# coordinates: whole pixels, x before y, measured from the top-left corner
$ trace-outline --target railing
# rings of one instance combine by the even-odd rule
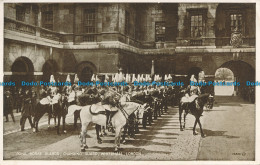
[[[86,34],[84,35],[83,36],[83,42],[96,42],[97,40],[97,35],[93,34]]]
[[[75,44],[78,44],[86,42],[97,42],[97,38],[98,34],[96,33],[92,33],[94,34],[75,34],[74,36]]]
[[[201,40],[197,40],[191,39],[190,42],[190,46],[202,46],[202,40],[200,39]]]
[[[216,46],[218,47],[227,46],[231,46],[230,43],[231,37],[223,37],[219,38],[216,38]],[[242,43],[241,47],[246,46],[255,46],[255,38],[251,37],[243,37],[242,39],[243,41],[243,45]]]
[[[40,35],[41,37],[57,41],[60,41],[61,35],[60,33],[49,30],[48,29],[40,28]]]
[[[28,34],[35,35],[36,35],[36,27],[33,25],[28,24],[21,21],[19,21],[8,18],[5,17],[4,20],[4,29],[13,30],[11,31],[16,31]]]

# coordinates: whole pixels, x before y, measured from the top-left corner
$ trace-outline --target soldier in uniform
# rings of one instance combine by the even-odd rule
[[[199,86],[190,86],[190,96],[195,95],[201,94],[200,93],[200,88],[197,87]],[[190,79],[190,81],[196,83],[197,81],[194,75],[192,75]]]
[[[25,94],[23,101],[22,116],[20,120],[21,130],[22,131],[24,131],[24,128],[27,117],[31,126],[31,128],[33,128],[32,119],[31,120],[32,106],[32,100],[29,89],[26,89]]]
[[[39,98],[40,100],[46,97],[47,97],[47,92],[44,86],[45,85],[41,85],[41,88],[39,92]]]
[[[106,115],[107,119],[106,124],[107,124],[107,128],[111,128],[112,129],[111,119],[115,113],[116,113],[118,108],[117,108],[119,101],[119,97],[117,96],[117,92],[116,92],[113,90],[109,89],[104,95],[103,100],[102,98],[101,104],[104,105],[104,106],[106,110]]]
[[[33,86],[31,90],[32,96],[32,116],[36,115],[35,114],[36,107],[37,101],[37,95],[35,90]]]
[[[13,122],[15,122],[14,116],[13,113],[13,99],[11,95],[11,93],[8,89],[5,93],[4,100],[4,114],[6,118],[6,122],[7,122],[9,121],[8,116],[10,114],[12,118]]]
[[[23,92],[21,86],[18,90],[17,96],[17,100],[16,104],[17,108],[16,112],[18,113],[21,112],[22,106],[22,104],[23,100],[22,102],[23,98]]]

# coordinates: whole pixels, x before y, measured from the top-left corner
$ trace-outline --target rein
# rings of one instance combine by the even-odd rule
[[[130,115],[128,114],[124,108],[119,108],[120,110],[123,114],[127,121],[128,123],[129,120],[128,119]],[[131,113],[133,113],[141,107],[139,106]]]

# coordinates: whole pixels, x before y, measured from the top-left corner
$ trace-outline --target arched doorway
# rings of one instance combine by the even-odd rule
[[[234,74],[230,69],[226,68],[220,68],[216,70],[215,75],[215,82],[218,83],[233,83],[235,79]],[[235,89],[233,85],[231,86],[225,86],[215,85],[214,87],[215,95],[224,96],[232,96],[234,93],[234,89]]]
[[[29,58],[25,57],[20,57],[16,59],[12,65],[11,70],[12,72],[11,81],[14,81],[16,84],[16,86],[21,86],[21,82],[23,81],[27,81],[28,82],[33,80],[34,67],[32,62]]]
[[[97,71],[96,66],[92,63],[87,61],[83,61],[85,62],[80,63],[77,68],[77,73],[80,81],[85,82],[91,81],[91,79],[92,75],[96,73]]]
[[[255,69],[249,64],[243,61],[238,60],[236,61],[232,60],[234,61],[229,61],[221,65],[220,68],[227,68],[231,70],[233,72],[234,76],[234,82],[239,82],[240,85],[238,85],[234,86],[234,94],[237,95],[241,96],[245,99],[250,96],[248,96],[249,86],[247,86],[246,82],[248,81],[255,82]]]
[[[50,77],[51,75],[55,75],[55,74],[57,71],[57,65],[55,61],[53,60],[49,60],[45,62],[42,68],[43,76],[42,80],[46,82],[50,81]],[[57,81],[57,79],[55,76],[55,80]]]
[[[86,67],[81,71],[80,78],[80,80],[84,82],[91,81],[91,78],[94,73],[93,70],[90,69],[92,68]]]

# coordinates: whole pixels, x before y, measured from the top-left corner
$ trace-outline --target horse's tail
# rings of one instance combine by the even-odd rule
[[[67,116],[71,116],[75,114],[73,113],[78,110],[80,111],[83,107],[82,106],[74,105],[70,105],[68,108],[68,112]]]

